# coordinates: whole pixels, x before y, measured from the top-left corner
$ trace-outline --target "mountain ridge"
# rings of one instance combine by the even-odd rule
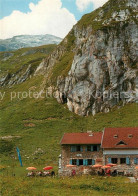
[[[48,34],[45,35],[18,35],[11,38],[5,39],[3,40],[2,38],[0,41],[0,51],[2,52],[7,51],[11,51],[16,50],[21,48],[34,47],[35,47],[43,45],[55,44],[59,44],[62,40],[63,39],[56,36]]]

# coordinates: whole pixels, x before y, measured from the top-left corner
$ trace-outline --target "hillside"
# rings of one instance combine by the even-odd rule
[[[62,40],[61,38],[51,35],[45,34],[47,35],[23,35],[15,36],[11,38],[2,40],[1,38],[0,43],[0,50],[1,52],[6,51],[11,51],[16,50],[21,48],[36,47],[43,45],[55,44],[59,44]]]
[[[80,115],[94,115],[99,112],[109,112],[115,105],[122,103],[122,105],[133,102],[136,102],[137,82],[137,53],[136,49],[137,35],[136,6],[136,0],[109,0],[104,6],[89,14],[84,15],[80,21],[76,24],[67,36],[50,56],[42,62],[41,66],[37,73],[44,73],[45,81],[45,88],[51,86],[56,93],[56,98],[59,103],[67,102],[68,109],[73,112]]]
[[[59,143],[63,133],[68,132],[77,132],[90,130],[97,131],[102,131],[106,127],[133,127],[138,125],[137,120],[138,109],[136,104],[129,104],[120,109],[120,106],[116,107],[110,112],[106,114],[101,113],[94,116],[84,117],[79,116],[73,113],[68,111],[67,107],[58,103],[55,99],[50,97],[38,99],[32,98],[23,98],[21,93],[19,97],[15,95],[11,101],[11,93],[16,93],[20,92],[22,93],[31,91],[32,92],[39,92],[41,88],[40,87],[43,77],[41,76],[36,76],[28,81],[10,88],[3,89],[3,93],[5,90],[5,95],[4,99],[0,103],[0,127],[1,143],[0,141],[1,149],[1,164],[8,165],[19,165],[17,158],[15,147],[18,146],[21,152],[23,163],[25,165],[41,165],[45,163],[50,164],[57,166],[58,160],[58,156],[60,153],[60,147]],[[5,137],[7,136],[13,136],[11,137]]]
[[[29,48],[25,48],[14,51],[6,52],[0,52],[0,86],[12,86],[12,85],[24,82],[24,81],[32,76],[39,65],[41,63],[42,59],[46,58],[55,48],[57,46],[54,44],[50,44],[52,45],[48,45],[37,47]]]
[[[95,177],[95,180],[92,180],[92,176],[72,179],[64,178],[64,179],[57,177],[53,179],[49,178],[40,178],[32,179],[26,177],[26,168],[30,166],[35,166],[39,171],[46,165],[52,165],[57,174],[58,164],[58,157],[60,153],[60,140],[65,132],[78,132],[90,130],[95,131],[102,131],[106,127],[133,127],[138,126],[137,118],[138,114],[138,108],[135,103],[129,104],[122,107],[118,106],[114,107],[112,111],[106,114],[102,113],[96,114],[95,116],[81,117],[69,111],[66,106],[60,104],[53,98],[33,99],[35,98],[24,98],[22,93],[30,91],[35,92],[39,92],[41,88],[41,84],[43,80],[43,76],[35,76],[21,84],[15,85],[11,88],[4,88],[0,91],[5,93],[4,99],[0,101],[0,168],[1,178],[0,183],[2,188],[1,191],[2,195],[20,195],[18,194],[27,195],[39,195],[41,188],[41,193],[46,194],[61,195],[78,195],[79,190],[81,195],[92,192],[92,194],[99,196],[99,195],[111,194],[111,186],[116,195],[131,195],[131,193],[136,193],[136,183],[130,184],[128,189],[128,182],[126,178],[111,178],[107,179]],[[23,163],[23,167],[21,169],[16,152],[17,145],[19,147]],[[16,96],[11,100],[11,93],[16,93],[21,92],[20,97]],[[60,188],[64,183],[64,187],[61,192]],[[105,188],[105,184],[110,184],[110,185]],[[68,194],[65,193],[68,189]],[[10,186],[8,186],[10,182]]]
[[[130,32],[135,30],[135,13],[135,8],[127,18],[127,24],[123,29],[122,26],[126,20],[119,20],[113,23],[109,18],[110,24],[102,26],[99,13],[102,13],[102,24],[109,15],[113,15],[119,13],[131,2],[128,9],[132,11],[130,7],[133,7],[135,0],[127,0],[121,2],[118,9],[114,1],[110,1],[101,8],[83,17],[62,42],[59,46],[50,45],[33,48],[29,48],[21,49],[16,51],[0,53],[1,69],[1,95],[4,95],[0,102],[0,116],[3,116],[0,119],[0,131],[2,136],[14,136],[3,141],[4,142],[8,140],[15,146],[19,146],[23,155],[24,162],[38,163],[43,162],[46,156],[49,163],[57,164],[58,155],[60,154],[60,149],[59,142],[64,132],[77,132],[90,130],[97,131],[102,131],[104,127],[129,127],[138,126],[137,119],[137,105],[133,99],[129,100],[122,98],[115,98],[110,97],[105,100],[102,98],[92,97],[92,92],[96,93],[106,91],[111,95],[115,92],[135,92],[136,86],[136,67],[131,63],[135,62],[135,50],[132,50],[133,56],[133,60],[131,57],[132,54],[123,45],[119,53],[116,46],[117,42],[124,44],[125,34],[123,39],[124,30],[129,34],[130,38],[126,40],[131,42],[131,33],[135,37],[134,33]],[[44,91],[44,97],[33,98],[30,92],[36,94]],[[38,157],[33,154],[40,148],[45,153],[38,153]],[[127,44],[132,49],[135,45],[135,39],[133,44]],[[99,20],[97,28],[93,22]],[[105,47],[109,50],[112,54],[109,55]],[[89,68],[89,74],[86,70],[87,65]],[[129,58],[129,60],[121,60],[124,55],[124,59]],[[3,157],[7,159],[5,155],[2,150]],[[108,34],[108,40],[104,40]],[[10,151],[15,153],[14,148]],[[86,115],[90,115],[87,117],[80,117]],[[134,22],[130,24],[130,19]],[[37,158],[42,155],[41,159]],[[46,151],[47,147],[50,150]],[[93,32],[93,25],[95,28]],[[117,29],[119,32],[117,35]],[[45,56],[46,58],[42,61]],[[102,113],[103,111],[107,114]]]

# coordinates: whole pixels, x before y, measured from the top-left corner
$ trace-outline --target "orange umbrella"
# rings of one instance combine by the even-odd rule
[[[30,167],[26,168],[26,170],[36,170],[36,168],[34,167]]]
[[[75,165],[66,165],[66,167],[75,167]]]
[[[117,164],[109,163],[111,164],[107,164],[106,166],[111,166],[109,167],[117,166]]]
[[[134,167],[137,169],[138,169],[138,166]]]
[[[103,166],[101,165],[100,165],[96,164],[98,165],[94,165],[91,167],[96,168],[101,168]]]
[[[112,167],[110,166],[106,165],[101,167],[104,169],[107,169]]]

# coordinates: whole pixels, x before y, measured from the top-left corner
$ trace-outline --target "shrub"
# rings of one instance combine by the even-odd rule
[[[0,153],[7,153],[8,151],[8,153],[12,151],[14,147],[14,145],[12,141],[2,140],[0,140]]]

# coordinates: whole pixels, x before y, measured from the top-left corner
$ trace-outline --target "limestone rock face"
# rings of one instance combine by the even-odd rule
[[[13,74],[9,74],[9,73],[4,76],[0,78],[0,87],[9,86],[7,87],[13,86],[13,85],[22,83],[27,80],[27,79],[31,77],[31,71],[32,73],[31,69],[32,69],[31,65],[28,65],[26,69],[24,71],[24,69],[22,66],[17,72]]]
[[[135,8],[133,9],[134,13],[130,12],[130,6],[134,7],[135,0],[127,0],[125,6],[129,5],[129,8],[124,10],[121,7],[121,10],[112,12],[111,17],[101,22],[104,28],[101,28],[96,31],[93,30],[93,26],[89,26],[80,30],[79,26],[77,25],[73,28],[75,39],[75,50],[74,59],[71,68],[66,77],[59,76],[57,82],[57,95],[56,97],[59,102],[63,103],[66,98],[67,105],[70,111],[74,112],[80,115],[87,115],[92,114],[94,115],[99,112],[109,112],[111,108],[120,103],[124,104],[130,102],[135,102],[137,98],[137,89],[138,85],[137,70],[137,59],[138,53],[136,49],[137,35],[137,26],[136,21],[132,19],[132,14],[135,15]],[[100,21],[105,11],[101,9],[99,13],[95,19]],[[116,25],[111,25],[113,21],[117,21]]]

